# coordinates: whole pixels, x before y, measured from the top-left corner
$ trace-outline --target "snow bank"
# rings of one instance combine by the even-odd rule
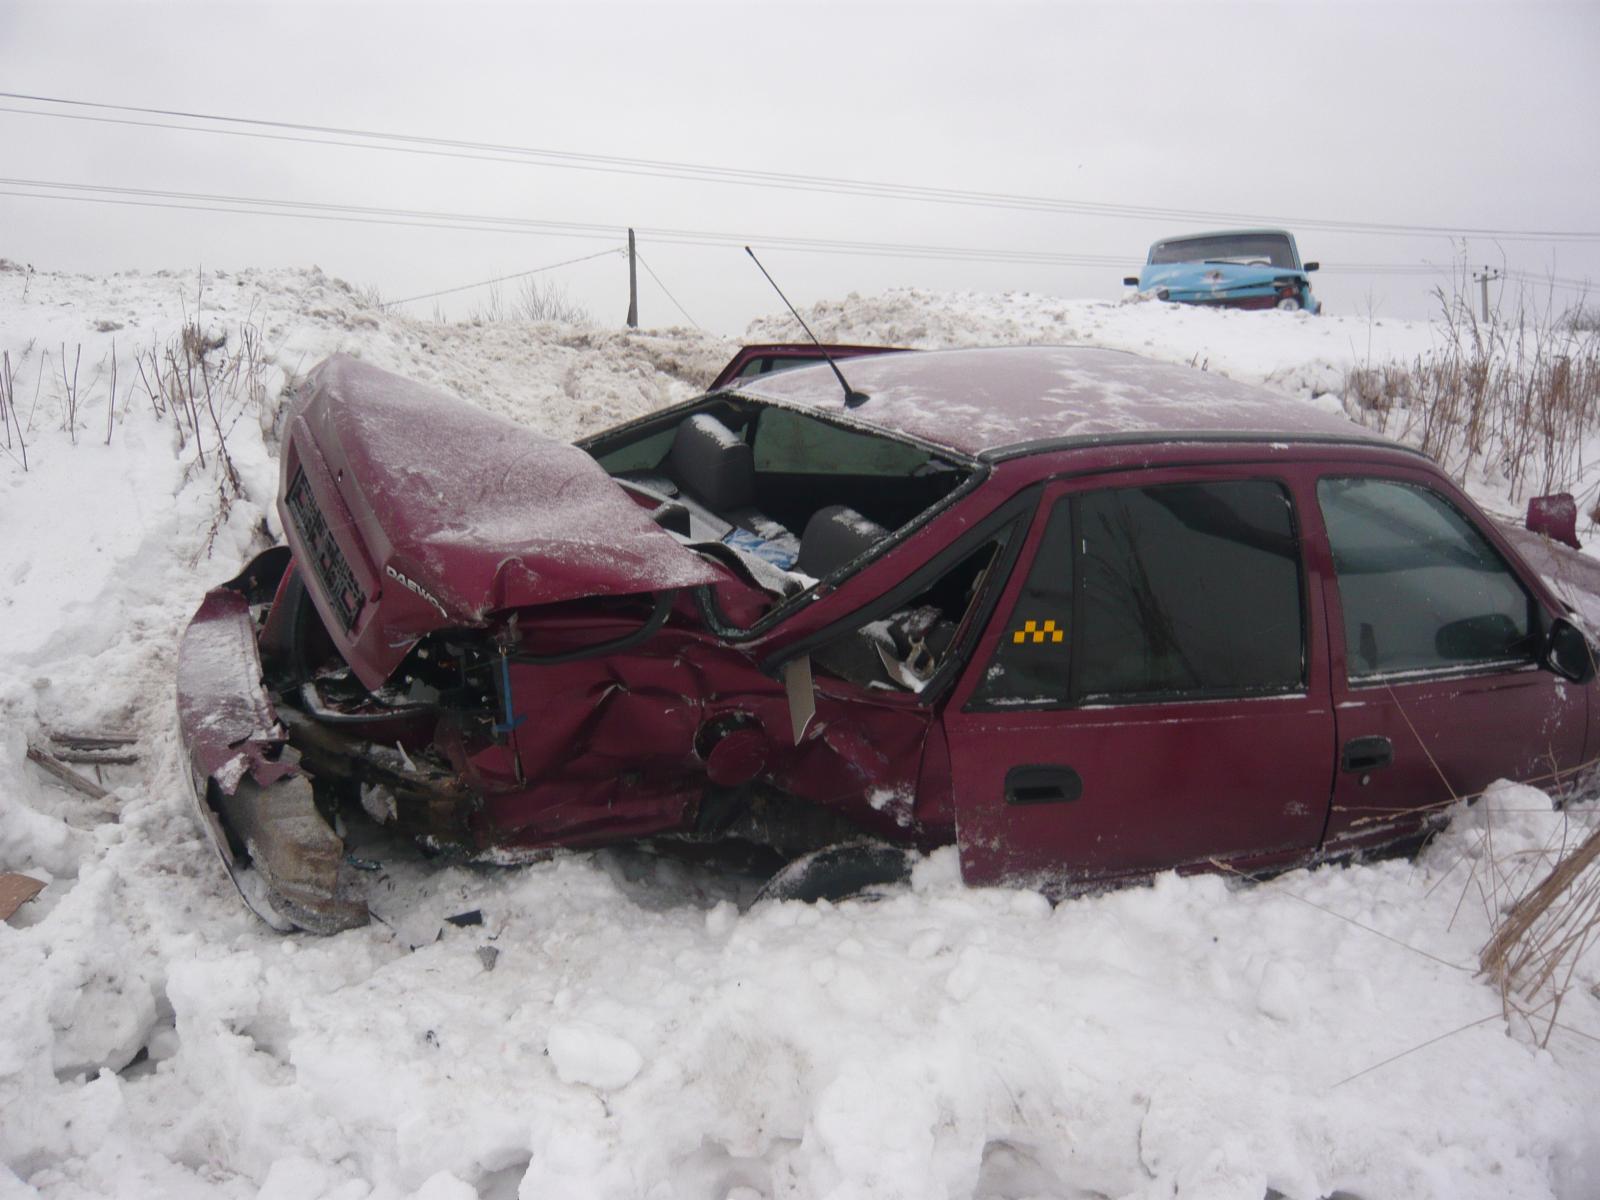
[[[1320,1196],[1585,1199],[1600,1194],[1600,1042],[1558,1029],[1544,1050],[1473,971],[1496,904],[1486,859],[1536,863],[1595,810],[1555,813],[1538,791],[1505,787],[1468,812],[1420,860],[1294,873],[1262,886],[1191,877],[1052,906],[1029,891],[965,889],[949,851],[921,863],[910,886],[877,903],[736,905],[746,886],[637,853],[571,854],[520,869],[436,868],[396,849],[373,880],[374,924],[330,939],[273,935],[240,904],[193,821],[171,707],[176,636],[207,585],[230,576],[270,529],[279,390],[324,354],[341,348],[565,437],[691,394],[729,348],[706,338],[517,326],[443,327],[387,316],[314,271],[209,279],[198,303],[195,275],[75,278],[0,272],[0,345],[22,369],[30,467],[0,455],[0,863],[48,880],[49,887],[0,931],[0,1196],[397,1200],[1021,1197]],[[1185,362],[1200,328],[1214,361],[1251,379],[1338,363],[1337,325],[1281,314],[1206,314],[1166,308],[894,293],[823,335],[905,342],[1099,339]],[[136,349],[166,344],[198,310],[206,330],[263,330],[265,391],[228,434],[245,493],[214,532],[218,481],[130,381]],[[138,736],[139,764],[106,768],[107,803],[57,787],[23,759],[29,737],[111,725]],[[1591,953],[1567,992],[1562,1025],[1600,1036],[1600,965]],[[58,346],[84,345],[78,445],[62,429]],[[119,415],[103,445],[112,337],[117,339]],[[474,909],[483,923],[458,928],[445,918]]]
[[[1441,335],[1432,323],[1358,317],[1314,317],[1303,312],[1206,309],[1132,297],[1121,301],[1075,300],[1025,293],[933,292],[905,287],[869,297],[854,296],[820,303],[807,313],[807,322],[823,341],[897,345],[923,349],[1016,344],[1089,344],[1124,350],[1169,362],[1191,365],[1294,395],[1337,395],[1349,367],[1387,361],[1407,362],[1437,346]],[[778,315],[752,323],[748,340],[797,340],[804,337],[791,316]]]

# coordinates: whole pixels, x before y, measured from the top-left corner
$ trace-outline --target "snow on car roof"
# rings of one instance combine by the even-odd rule
[[[1280,228],[1238,228],[1222,229],[1193,233],[1177,234],[1158,239],[1152,244],[1159,245],[1211,239],[1220,237],[1241,236],[1257,236],[1266,235],[1282,237],[1291,237],[1290,231]]]
[[[851,386],[870,398],[856,409],[844,409],[840,384],[826,365],[798,369],[739,383],[739,392],[755,399],[822,410],[838,418],[972,456],[998,458],[1058,445],[1161,440],[1315,441],[1393,445],[1389,440],[1311,404],[1197,369],[1158,362],[1124,352],[1092,347],[1006,347],[925,352],[853,359],[842,366]]]

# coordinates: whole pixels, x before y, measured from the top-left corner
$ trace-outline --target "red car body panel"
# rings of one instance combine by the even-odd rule
[[[1255,867],[1304,859],[1318,846],[1326,823],[1335,740],[1324,616],[1318,603],[1306,606],[1305,687],[1303,694],[1007,711],[976,709],[968,702],[999,641],[1012,633],[1006,620],[1045,531],[1037,520],[995,619],[944,713],[952,760],[963,876],[973,883],[1029,879],[1083,882],[1214,862]],[[1076,492],[1200,479],[1270,479],[1288,485],[1300,469],[1285,452],[1252,462],[1252,454],[1163,448],[1138,472],[1081,470],[1043,490],[1044,509]],[[1006,774],[1019,764],[1045,764],[1076,773],[1082,793],[1069,801],[1007,802]],[[1094,455],[1111,467],[1118,455]]]
[[[836,419],[991,460],[1060,447],[1084,450],[1098,443],[1188,440],[1249,442],[1271,437],[1284,442],[1328,441],[1393,445],[1339,416],[1209,372],[1159,363],[1120,351],[1088,347],[1012,348],[916,352],[862,359],[850,364],[849,383],[872,398],[859,409],[841,413],[839,386],[825,367],[789,371],[748,381],[738,390],[755,398],[825,412]]]
[[[188,736],[191,765],[199,782],[213,776],[234,782],[247,775],[264,786],[294,772],[297,759],[293,753],[284,754],[284,739],[270,700],[260,685],[261,670],[256,638],[241,580],[212,590],[203,601],[183,641],[178,663],[179,721]],[[241,686],[240,681],[254,681],[255,687]]]
[[[1073,454],[1071,477],[1045,492],[1044,505],[1071,491],[1208,478],[1272,479],[1286,486],[1298,513],[1306,582],[1306,687],[1303,695],[1007,712],[970,710],[973,688],[1007,628],[1004,621],[1043,531],[1038,521],[992,624],[944,711],[951,752],[963,877],[970,882],[1049,881],[1073,883],[1149,875],[1154,870],[1218,865],[1258,871],[1383,846],[1413,835],[1455,802],[1503,777],[1549,784],[1584,762],[1595,741],[1594,682],[1574,683],[1530,663],[1505,669],[1356,684],[1347,680],[1337,579],[1316,499],[1317,479],[1354,473],[1426,484],[1471,514],[1476,506],[1437,471],[1399,450],[1359,446],[1325,449],[1286,445],[1263,457],[1260,447],[1161,447],[1135,476],[1117,472],[1121,453]],[[1082,781],[1082,795],[1071,802],[1030,805],[1006,802],[1005,775],[1010,766],[1041,761],[1075,769]],[[1564,607],[1487,518],[1476,523],[1548,615]],[[1339,748],[1370,735],[1388,738],[1393,761],[1374,771],[1340,770]]]
[[[582,451],[340,354],[321,364],[307,380],[303,403],[289,420],[278,511],[295,558],[328,580],[343,576],[345,586],[312,589],[311,594],[342,655],[368,687],[379,687],[423,634],[448,625],[478,625],[488,612],[597,596],[637,594],[717,582],[722,572],[677,544]]]
[[[1334,699],[1340,746],[1365,737],[1385,737],[1395,749],[1393,762],[1376,771],[1344,770],[1337,772],[1324,846],[1328,853],[1377,846],[1460,798],[1474,796],[1499,777],[1553,787],[1595,750],[1594,722],[1600,717],[1592,683],[1577,684],[1530,663],[1505,669],[1438,677],[1395,678],[1373,683],[1351,682],[1347,676],[1348,650],[1342,637],[1332,640]],[[1548,613],[1561,613],[1565,608],[1541,577],[1524,563],[1497,524],[1480,515],[1476,526]],[[1439,473],[1408,464],[1385,463],[1366,470],[1370,476],[1422,484],[1450,498],[1462,512],[1477,512],[1469,498]],[[1333,629],[1342,629],[1340,602],[1325,530],[1319,523],[1308,540],[1307,555],[1321,563],[1322,596]]]

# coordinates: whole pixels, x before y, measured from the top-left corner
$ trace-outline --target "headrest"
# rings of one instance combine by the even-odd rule
[[[724,513],[751,505],[754,498],[754,471],[751,447],[738,435],[709,414],[701,413],[689,418],[678,427],[667,459],[671,473],[690,494],[713,512]]]
[[[888,530],[848,506],[832,505],[819,510],[809,519],[802,536],[795,569],[814,578],[823,578],[863,554],[888,534]]]

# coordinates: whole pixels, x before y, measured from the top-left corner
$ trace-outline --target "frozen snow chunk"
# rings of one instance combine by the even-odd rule
[[[441,1171],[428,1178],[414,1195],[414,1200],[478,1200],[478,1192],[473,1186],[463,1181],[449,1171]]]
[[[1257,1007],[1264,1015],[1286,1023],[1298,1022],[1305,1015],[1306,1003],[1298,980],[1293,970],[1282,962],[1271,962],[1264,971],[1257,995]]]
[[[299,1156],[291,1156],[275,1160],[271,1165],[257,1195],[257,1200],[305,1200],[310,1197],[328,1197],[345,1185],[356,1181],[349,1180],[344,1173],[336,1169]],[[359,1195],[364,1195],[369,1189],[363,1184],[358,1183]]]
[[[177,1016],[180,1033],[186,1021],[191,1020],[204,1024],[242,1024],[256,1017],[260,997],[261,963],[255,955],[243,952],[216,959],[174,963],[167,984],[167,993]]]
[[[1049,901],[1042,893],[1034,891],[1018,891],[1012,897],[1009,903],[1009,907],[1012,913],[1020,917],[1040,919],[1050,916],[1052,909]]]
[[[928,929],[919,934],[910,944],[907,950],[907,957],[917,960],[930,958],[944,950],[947,944],[944,932],[939,929]]]
[[[935,891],[958,889],[961,884],[960,862],[957,850],[954,846],[938,848],[914,864],[911,879],[913,891],[920,894]]]
[[[708,934],[713,937],[724,937],[734,928],[738,919],[737,907],[729,901],[724,900],[719,902],[706,912],[705,927]]]
[[[571,1022],[553,1026],[548,1034],[547,1050],[562,1082],[583,1084],[603,1090],[610,1090],[626,1086],[642,1068],[642,1056],[634,1046],[620,1037],[587,1023]]]

